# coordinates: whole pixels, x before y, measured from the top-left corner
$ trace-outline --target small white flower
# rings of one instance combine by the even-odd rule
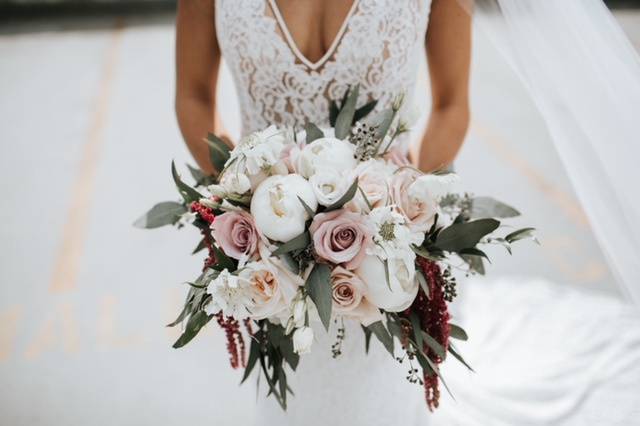
[[[223,175],[221,179],[221,187],[228,193],[242,195],[248,192],[251,188],[251,182],[248,176],[243,173],[234,170],[230,170]]]
[[[318,170],[309,180],[319,204],[325,206],[329,206],[337,202],[347,191],[353,182],[353,180],[349,173],[339,173],[330,169],[326,170]]]
[[[281,153],[287,142],[286,138],[288,133],[274,126],[270,126],[265,130],[253,133],[241,140],[237,147],[233,150],[227,164],[239,162],[243,165],[249,175],[255,175],[263,171],[268,170],[280,161]]]
[[[308,179],[321,169],[324,170],[332,170],[339,173],[354,169],[358,162],[354,159],[355,146],[347,142],[336,138],[324,137],[314,141],[304,147],[297,159],[297,170],[299,174]]]
[[[178,221],[178,225],[180,226],[184,226],[193,224],[197,217],[197,213],[193,212],[186,212],[181,215]]]
[[[308,327],[303,327],[295,329],[293,336],[293,342],[294,352],[300,355],[310,353],[313,342],[314,334],[312,328]]]
[[[221,311],[226,316],[230,316],[240,320],[248,317],[249,313],[248,309],[251,305],[251,299],[248,285],[224,268],[217,277],[208,284],[206,292],[211,295],[211,299],[205,307],[205,312],[210,315],[216,314]]]
[[[413,253],[411,249],[411,245],[420,245],[424,239],[424,233],[412,232],[408,226],[406,218],[395,210],[393,206],[385,206],[373,209],[370,213],[369,217],[374,225],[376,231],[373,238],[375,244],[374,247],[367,250],[368,254],[372,254],[377,256],[382,259],[397,258],[407,257],[407,253]]]
[[[292,310],[292,316],[293,322],[296,327],[300,327],[304,326],[306,318],[307,310],[307,305],[306,297],[301,297],[296,300],[293,305]]]

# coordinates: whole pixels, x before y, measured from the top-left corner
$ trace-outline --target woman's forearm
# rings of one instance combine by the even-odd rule
[[[425,132],[422,139],[418,155],[417,167],[424,172],[430,172],[444,169],[452,164],[462,145],[469,125],[469,112],[467,107],[463,105],[453,105],[440,108],[435,108],[432,112]]]
[[[198,165],[204,173],[211,175],[216,173],[209,159],[209,149],[205,139],[208,133],[213,132],[214,114],[214,108],[213,103],[210,97],[202,96],[190,96],[178,94],[176,98],[176,113],[179,126],[186,144],[193,157]]]

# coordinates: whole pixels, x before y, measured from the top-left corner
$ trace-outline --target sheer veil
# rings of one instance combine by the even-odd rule
[[[640,306],[640,59],[602,0],[458,0],[468,12],[474,14],[474,22],[504,56],[526,87],[547,126],[554,144],[612,270],[628,299]]]

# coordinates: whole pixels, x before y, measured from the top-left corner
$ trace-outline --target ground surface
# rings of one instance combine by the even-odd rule
[[[221,335],[213,326],[181,352],[169,348],[176,333],[161,327],[176,315],[185,287],[179,283],[192,278],[201,260],[187,256],[197,236],[168,229],[150,232],[132,229],[131,222],[156,201],[176,198],[168,170],[172,157],[181,165],[189,159],[180,141],[172,109],[173,75],[173,31],[168,17],[141,20],[54,24],[14,28],[0,36],[0,170],[4,205],[0,213],[0,376],[4,387],[0,399],[0,423],[8,425],[218,424],[233,425],[249,424],[253,413],[239,402],[255,399],[252,386],[237,387],[240,376],[228,368]],[[496,251],[494,274],[535,275],[615,294],[611,278],[541,122],[522,89],[480,37],[473,82],[474,119],[472,132],[456,167],[473,191],[506,199],[527,214],[521,222],[539,227],[542,247],[523,244],[511,259]],[[237,131],[236,103],[229,77],[225,73],[222,94],[226,124]],[[624,12],[617,15],[636,46],[640,46],[640,13]]]

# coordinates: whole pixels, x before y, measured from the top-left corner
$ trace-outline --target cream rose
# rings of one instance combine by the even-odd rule
[[[333,138],[325,137],[314,141],[304,147],[298,156],[297,161],[297,172],[307,179],[320,170],[331,170],[339,173],[348,170],[354,169],[357,163],[354,154],[355,147],[348,142]]]
[[[261,260],[249,263],[239,272],[238,279],[247,286],[251,299],[250,317],[257,320],[277,316],[289,308],[291,302],[295,296],[299,287],[305,283],[298,275],[294,274],[277,258],[271,256],[267,248],[261,244],[260,248]]]
[[[259,185],[254,194],[251,203],[251,213],[255,220],[256,226],[263,235],[275,241],[286,242],[301,234],[305,228],[305,222],[309,219],[308,214],[301,202],[300,197],[314,212],[318,204],[312,188],[308,181],[297,174],[271,176]]]
[[[367,326],[384,318],[379,310],[366,299],[367,287],[359,277],[351,271],[338,266],[334,268],[331,274],[332,293],[333,305],[332,310],[335,315],[356,319],[365,326]]]
[[[415,232],[425,232],[432,224],[438,207],[437,200],[431,196],[428,191],[411,191],[411,187],[424,175],[419,171],[408,167],[398,170],[392,177],[390,183],[390,192],[392,200],[399,212],[407,219],[409,228]]]
[[[396,257],[387,259],[388,265],[388,273],[389,283],[387,281],[384,263],[376,256],[366,256],[359,268],[355,272],[367,285],[367,299],[376,306],[390,312],[399,312],[408,308],[416,297],[419,285],[415,276],[415,263],[408,252],[406,257]]]
[[[353,200],[348,203],[346,207],[350,210],[355,211],[368,211],[369,207],[374,208],[386,205],[389,200],[389,181],[395,168],[391,165],[382,160],[372,159],[358,165],[354,171],[358,179],[358,185],[360,189],[356,194]]]

